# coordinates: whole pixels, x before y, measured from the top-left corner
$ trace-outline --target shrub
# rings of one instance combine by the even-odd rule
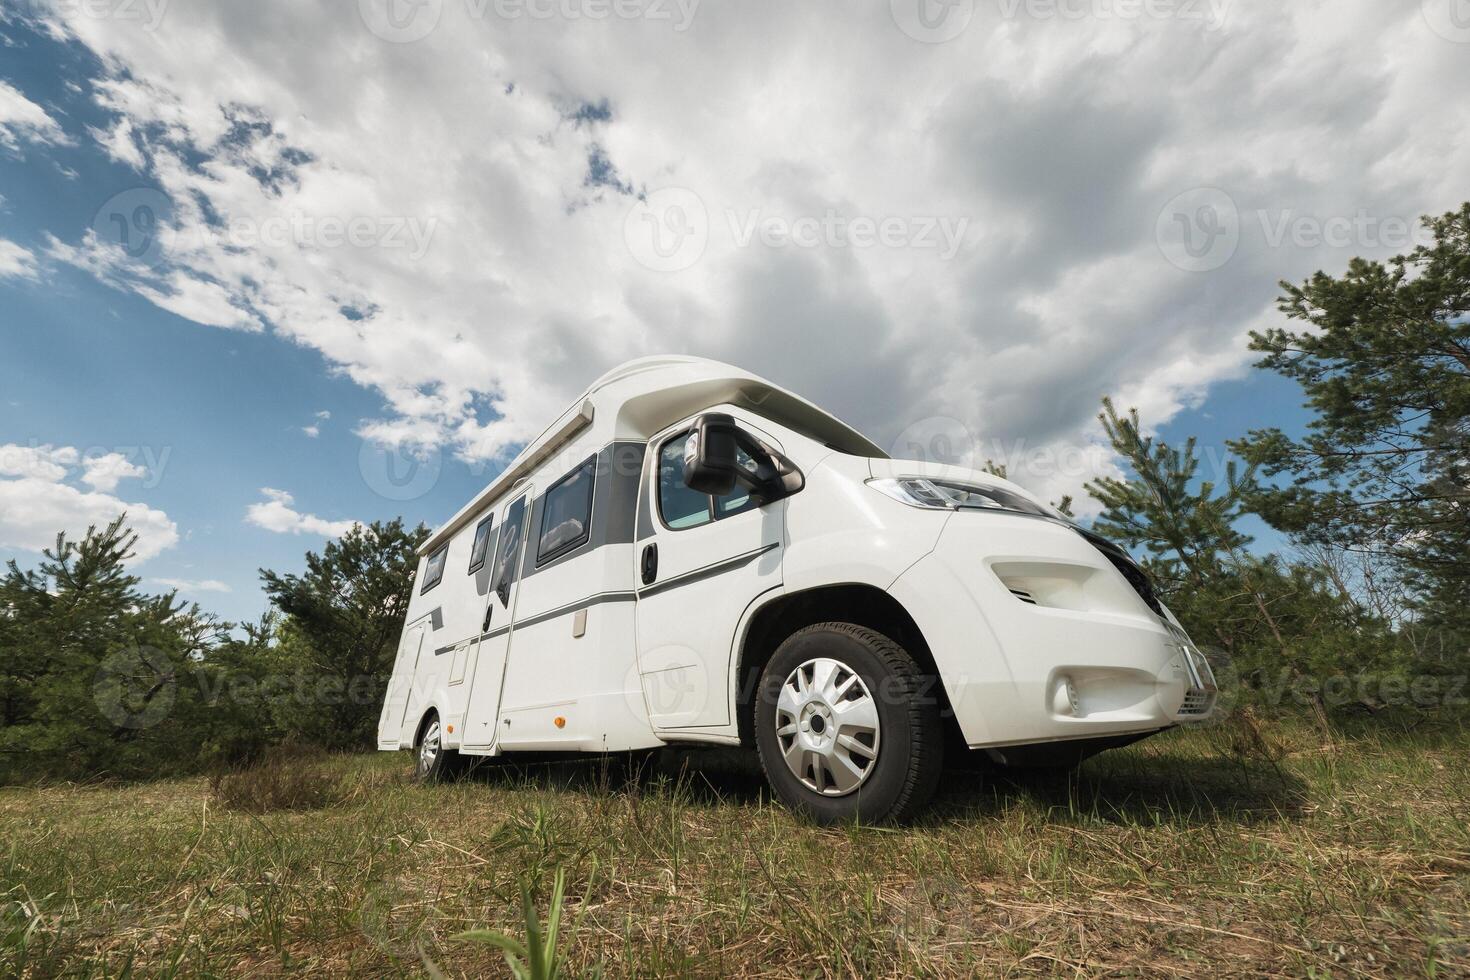
[[[342,803],[351,793],[344,779],[330,768],[325,756],[318,753],[287,747],[280,747],[269,752],[258,762],[250,766],[218,772],[211,778],[212,795],[217,803],[225,808],[252,813],[317,809]]]

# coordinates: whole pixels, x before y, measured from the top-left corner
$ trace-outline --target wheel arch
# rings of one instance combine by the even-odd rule
[[[914,617],[893,595],[873,585],[849,582],[824,585],[773,597],[752,614],[742,639],[735,677],[735,709],[738,735],[743,746],[754,747],[754,707],[761,673],[782,642],[801,628],[824,622],[846,622],[879,632],[901,645],[924,671],[936,680],[933,689],[948,735],[959,730],[930,647]]]
[[[417,749],[427,727],[431,716],[440,718],[441,723],[441,745],[443,745],[446,736],[443,730],[443,715],[437,704],[431,702],[425,708],[417,721],[409,748]]]

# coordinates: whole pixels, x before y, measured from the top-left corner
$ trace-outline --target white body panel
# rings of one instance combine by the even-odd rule
[[[445,747],[475,754],[538,750],[617,751],[680,741],[737,742],[742,654],[751,622],[768,605],[832,587],[861,587],[887,593],[917,627],[966,743],[981,747],[1141,733],[1207,717],[1213,698],[1200,702],[1202,667],[1177,622],[1152,610],[1118,564],[1075,528],[1041,517],[996,511],[922,509],[869,487],[875,478],[938,477],[1026,492],[987,473],[889,460],[867,439],[797,396],[729,366],[691,358],[651,358],[625,365],[602,378],[425,545],[378,733],[381,749],[409,748],[429,711],[443,719]],[[712,497],[707,522],[675,527],[662,517],[659,455],[667,438],[682,435],[692,417],[718,411],[795,463],[806,481],[799,492],[759,508]],[[494,581],[507,512],[524,496],[523,542],[504,601]],[[485,563],[474,568],[476,527],[492,518]],[[657,549],[656,575],[643,581],[649,548]],[[429,568],[442,563],[442,578],[426,590]]]
[[[657,580],[638,589],[636,615],[638,660],[650,722],[657,729],[724,728],[732,723],[732,706],[725,684],[735,665],[737,629],[751,603],[781,586],[787,499],[688,529],[670,528],[659,515],[658,481],[651,478],[657,455],[649,453],[638,503],[653,535],[638,542],[639,562],[647,548],[657,548]],[[724,410],[779,451],[781,444],[750,414],[726,406]],[[680,431],[676,425],[650,442],[655,451]]]

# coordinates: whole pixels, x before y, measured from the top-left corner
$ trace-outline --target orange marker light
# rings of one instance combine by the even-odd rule
[[[564,728],[567,720],[563,717],[558,716],[554,720],[555,726],[559,729]]]
[[[447,732],[451,735],[454,731],[454,727],[451,723],[451,725],[447,725]]]

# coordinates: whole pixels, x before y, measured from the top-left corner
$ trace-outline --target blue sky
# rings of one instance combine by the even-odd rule
[[[496,469],[448,461],[428,491],[402,501],[375,492],[358,467],[363,440],[352,432],[358,420],[382,413],[382,398],[334,371],[321,354],[270,334],[204,329],[132,293],[112,288],[88,273],[57,262],[39,278],[0,277],[0,393],[0,444],[65,447],[123,454],[149,474],[121,483],[116,495],[163,511],[178,525],[179,543],[135,567],[149,591],[162,591],[161,581],[222,583],[229,591],[183,587],[182,594],[231,621],[255,620],[266,608],[256,569],[302,570],[304,551],[322,549],[326,536],[273,532],[246,522],[247,507],[262,501],[260,487],[289,488],[298,507],[330,521],[403,519],[432,526],[459,508]],[[59,121],[74,144],[0,152],[0,236],[36,252],[44,251],[46,234],[74,243],[92,226],[99,207],[115,194],[146,185],[132,168],[110,159],[86,132],[109,121],[86,92],[69,88],[96,76],[100,65],[81,45],[61,43],[20,25],[9,25],[0,76]],[[39,557],[35,550],[0,546],[0,557],[31,567]]]
[[[390,23],[372,0],[353,5],[117,3],[19,7],[0,19],[0,512],[0,555],[30,565],[60,523],[75,531],[123,506],[139,517],[147,556],[135,569],[151,589],[167,582],[232,621],[262,613],[257,568],[291,570],[353,520],[443,521],[581,388],[616,362],[659,351],[724,358],[796,389],[891,446],[911,432],[960,431],[978,447],[1019,445],[1087,460],[1063,472],[1012,466],[1012,477],[1052,499],[1118,467],[1096,444],[1099,397],[1137,406],[1171,443],[1195,434],[1210,452],[1252,427],[1305,423],[1295,386],[1251,369],[1244,332],[1278,323],[1275,283],[1405,248],[1394,229],[1458,204],[1470,176],[1470,109],[1441,99],[1470,73],[1454,23],[1361,0],[1325,11],[1240,1],[1227,18],[1053,18],[1029,5],[952,5],[966,17],[937,32],[890,3],[858,11],[759,3],[748,12],[688,3],[669,21],[650,3],[600,21],[565,3],[554,17],[497,14],[494,6],[430,0]],[[140,202],[158,224],[157,249],[128,255]],[[426,476],[402,492],[387,468],[415,458]],[[331,221],[366,235],[345,245],[327,231]],[[1432,100],[1436,125],[1415,121]],[[1279,540],[1255,522],[1262,547]]]

